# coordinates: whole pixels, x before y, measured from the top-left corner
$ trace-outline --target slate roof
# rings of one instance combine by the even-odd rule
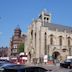
[[[44,23],[44,27],[48,27],[49,30],[51,30],[55,31],[56,29],[61,32],[64,32],[66,30],[67,33],[71,32],[72,34],[72,27],[62,25],[56,24],[45,22]]]

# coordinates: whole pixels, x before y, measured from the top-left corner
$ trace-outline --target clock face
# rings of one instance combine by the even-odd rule
[[[13,53],[17,53],[17,49],[13,49],[12,51]]]

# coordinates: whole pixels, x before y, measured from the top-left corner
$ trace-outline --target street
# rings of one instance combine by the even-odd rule
[[[46,68],[48,71],[49,72],[72,72],[72,69],[60,68],[60,66],[50,65],[43,65],[42,67]]]
[[[52,63],[52,65],[46,64],[36,64],[36,66],[39,66],[44,68],[48,70],[47,72],[72,72],[72,69],[61,68],[57,63],[57,65],[53,65]],[[34,64],[26,64],[30,66]]]

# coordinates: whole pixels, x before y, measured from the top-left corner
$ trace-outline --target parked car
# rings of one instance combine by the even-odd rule
[[[20,53],[18,60],[19,63],[21,64],[25,64],[26,63],[28,59],[28,55],[24,54],[25,53]]]
[[[6,64],[8,65],[4,65],[0,67],[0,72],[46,72],[47,70],[41,67],[35,66],[27,66],[23,65],[11,64]]]
[[[10,59],[11,62],[15,64],[25,64],[27,61],[27,55],[19,55],[19,57],[14,57]]]
[[[17,57],[12,57],[11,59],[10,57],[10,62],[16,64],[17,64],[18,60]]]
[[[1,59],[0,60],[0,66],[3,66],[1,65],[11,63],[9,60]]]
[[[72,59],[68,59],[66,60],[62,63],[60,63],[60,67],[68,68],[72,68]]]
[[[11,62],[9,60],[1,59],[0,58],[0,63],[3,62]]]

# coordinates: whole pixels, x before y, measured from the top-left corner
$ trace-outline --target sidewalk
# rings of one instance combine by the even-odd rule
[[[27,63],[24,65],[31,66],[56,66],[55,64],[51,64],[45,63],[47,64],[44,63],[40,64],[42,63],[36,64],[31,63]]]

